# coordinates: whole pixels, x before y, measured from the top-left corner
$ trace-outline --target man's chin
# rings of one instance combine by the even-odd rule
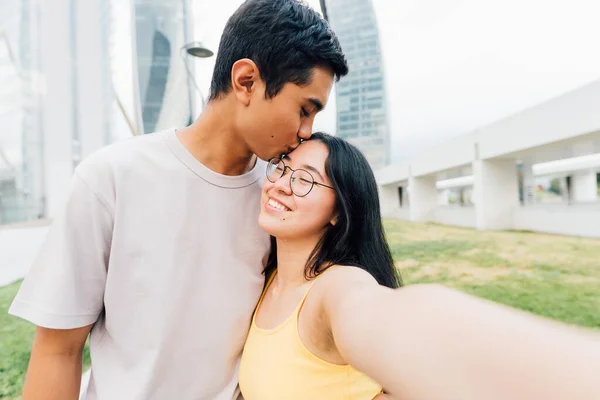
[[[255,153],[255,154],[259,159],[264,161],[267,162],[273,158],[275,157],[266,156],[258,154]]]

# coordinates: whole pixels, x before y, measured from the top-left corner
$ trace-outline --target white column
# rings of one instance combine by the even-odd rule
[[[449,189],[445,189],[438,193],[438,204],[441,205],[449,205],[449,199],[450,191]]]
[[[475,196],[477,229],[481,230],[500,229],[511,229],[513,226],[513,210],[519,206],[518,187],[518,176],[514,160],[479,160],[473,162],[474,180],[474,196]]]
[[[128,138],[142,131],[141,121],[138,117],[140,113],[138,109],[139,103],[137,96],[137,60],[134,61],[134,49],[136,29],[135,29],[134,2],[117,2],[111,1],[110,25],[109,34],[109,60],[111,68],[111,75],[114,92],[112,102],[113,106],[111,117],[112,124],[110,142],[118,140]],[[118,107],[117,96],[123,107],[123,111]]]
[[[437,206],[438,196],[436,185],[436,179],[435,175],[429,176],[415,177],[411,176],[409,179],[409,197],[410,209],[409,209],[411,221],[423,222],[431,220],[433,212]]]
[[[592,202],[596,202],[598,198],[598,190],[596,172],[592,170],[578,172],[572,175],[571,190],[572,190],[571,197],[572,202],[579,203]]]
[[[69,16],[69,0],[40,1],[40,47],[42,71],[45,87],[42,96],[44,148],[44,189],[46,200],[46,215],[52,218],[61,210],[68,193],[70,181],[73,172],[72,151],[72,135],[74,126],[73,105],[73,75],[71,45],[71,22]]]
[[[535,203],[535,189],[536,191],[535,178],[533,173],[532,162],[529,160],[523,160],[522,170],[523,174],[523,193],[524,205],[531,205]]]
[[[110,78],[110,64],[107,58],[105,25],[109,22],[103,12],[100,0],[76,0],[75,5],[75,26],[73,27],[75,35],[75,42],[76,68],[75,72],[77,100],[75,108],[78,123],[76,134],[81,147],[81,154],[74,154],[82,159],[107,144],[109,122],[107,118],[109,110]]]
[[[562,199],[563,202],[568,204],[572,202],[572,178],[569,176],[565,177],[561,177],[557,179],[559,179],[559,184],[560,192]]]
[[[394,210],[399,209],[399,202],[398,185],[394,183],[386,185],[379,186],[379,191],[381,210],[382,216],[387,217],[391,216]]]

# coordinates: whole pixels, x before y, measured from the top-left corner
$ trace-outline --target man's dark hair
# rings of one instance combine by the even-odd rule
[[[248,58],[255,62],[259,70],[261,78],[266,83],[266,97],[271,98],[277,95],[287,82],[299,85],[305,85],[310,83],[313,67],[326,67],[332,70],[337,81],[348,73],[348,65],[338,40],[328,23],[314,10],[299,0],[246,0],[228,20],[221,38],[211,84],[209,100],[217,99],[231,90],[231,72],[233,64],[240,59]]]

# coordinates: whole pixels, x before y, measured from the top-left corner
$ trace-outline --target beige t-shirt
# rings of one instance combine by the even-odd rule
[[[224,176],[211,171],[196,160],[179,141],[174,129],[128,140],[105,147],[77,166],[64,215],[54,221],[45,244],[13,303],[9,312],[44,327],[64,329],[80,327],[95,323],[91,333],[92,372],[87,395],[87,400],[148,399],[231,399],[237,383],[237,364],[247,333],[252,313],[263,287],[264,278],[261,274],[269,249],[269,237],[257,225],[265,163],[259,161],[253,170],[241,176]]]

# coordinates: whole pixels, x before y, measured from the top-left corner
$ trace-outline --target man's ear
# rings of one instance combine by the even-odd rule
[[[249,105],[252,95],[257,89],[261,80],[259,70],[256,64],[251,59],[240,59],[233,64],[231,72],[231,78],[232,90],[238,100],[245,105]]]

